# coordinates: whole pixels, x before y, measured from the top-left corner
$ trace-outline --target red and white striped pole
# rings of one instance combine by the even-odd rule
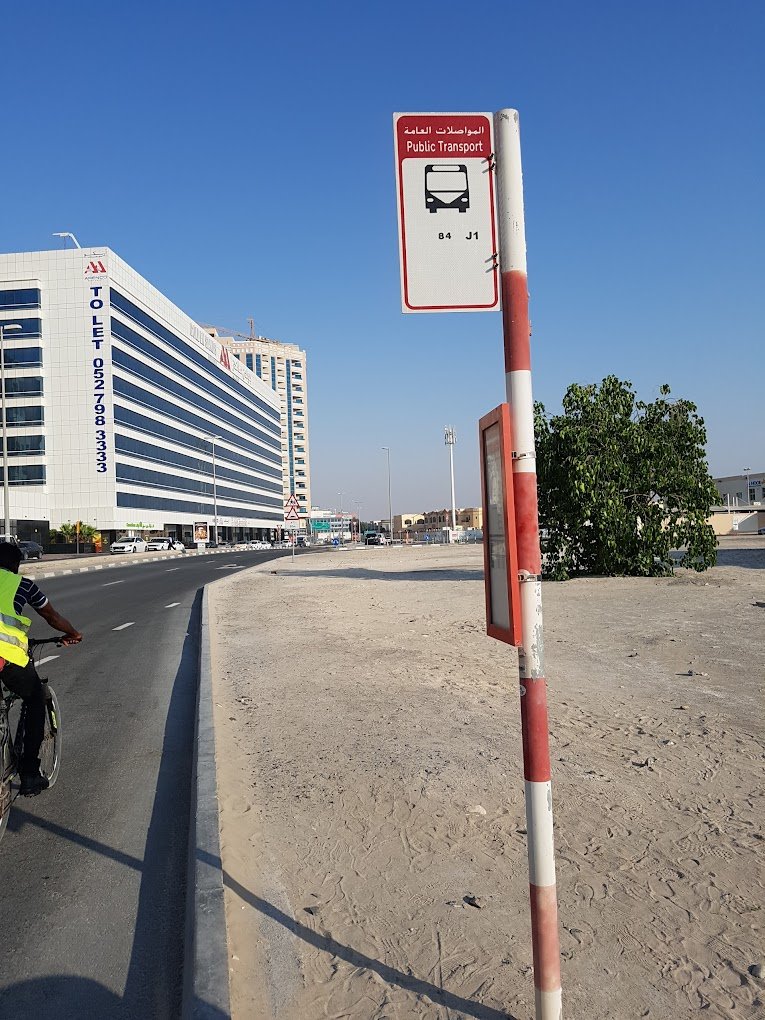
[[[507,400],[510,408],[513,437],[513,480],[521,602],[522,643],[519,649],[519,665],[534,976],[537,1020],[560,1020],[562,1013],[560,966],[546,688],[544,674],[541,587],[541,559],[539,539],[533,406],[530,352],[530,333],[519,119],[517,110],[505,109],[494,115],[498,193],[500,261]]]

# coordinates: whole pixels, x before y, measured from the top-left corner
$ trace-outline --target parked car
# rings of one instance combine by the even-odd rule
[[[391,540],[387,535],[380,533],[366,535],[365,544],[370,545],[380,545],[382,546],[390,544]]]
[[[118,538],[110,547],[111,554],[124,553],[136,553],[146,551],[147,543],[142,539],[137,537],[125,535]]]
[[[40,561],[43,557],[43,548],[37,543],[33,541],[19,541],[18,545],[22,552],[23,558],[25,560],[35,559]]]
[[[149,540],[146,546],[146,551],[185,551],[185,545],[168,536],[162,536]]]

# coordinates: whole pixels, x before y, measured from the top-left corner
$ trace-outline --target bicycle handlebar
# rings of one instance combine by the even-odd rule
[[[55,644],[59,646],[63,646],[65,635],[41,639],[35,638],[28,638],[28,647],[32,649],[38,646],[49,644]]]

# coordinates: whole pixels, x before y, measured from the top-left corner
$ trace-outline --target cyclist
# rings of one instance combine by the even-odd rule
[[[8,542],[0,542],[0,659],[5,660],[0,679],[9,690],[21,697],[26,706],[22,761],[20,765],[21,795],[34,796],[47,788],[50,781],[40,773],[39,751],[44,734],[45,702],[42,684],[28,653],[27,633],[32,620],[20,614],[27,603],[55,629],[64,633],[63,643],[69,645],[79,643],[83,635],[55,610],[45,595],[32,580],[18,575],[22,554],[20,547]]]

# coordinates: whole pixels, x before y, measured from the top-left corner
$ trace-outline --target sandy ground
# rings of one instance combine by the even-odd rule
[[[211,587],[217,753],[234,1020],[529,1018],[534,1014],[516,653],[485,635],[481,549],[454,547],[308,552],[235,575]],[[670,579],[590,579],[543,586],[565,1016],[586,1019],[753,1018],[765,1017],[763,894],[765,875],[762,688],[765,675],[765,542],[756,540],[722,555],[724,564],[703,575],[682,572]]]

